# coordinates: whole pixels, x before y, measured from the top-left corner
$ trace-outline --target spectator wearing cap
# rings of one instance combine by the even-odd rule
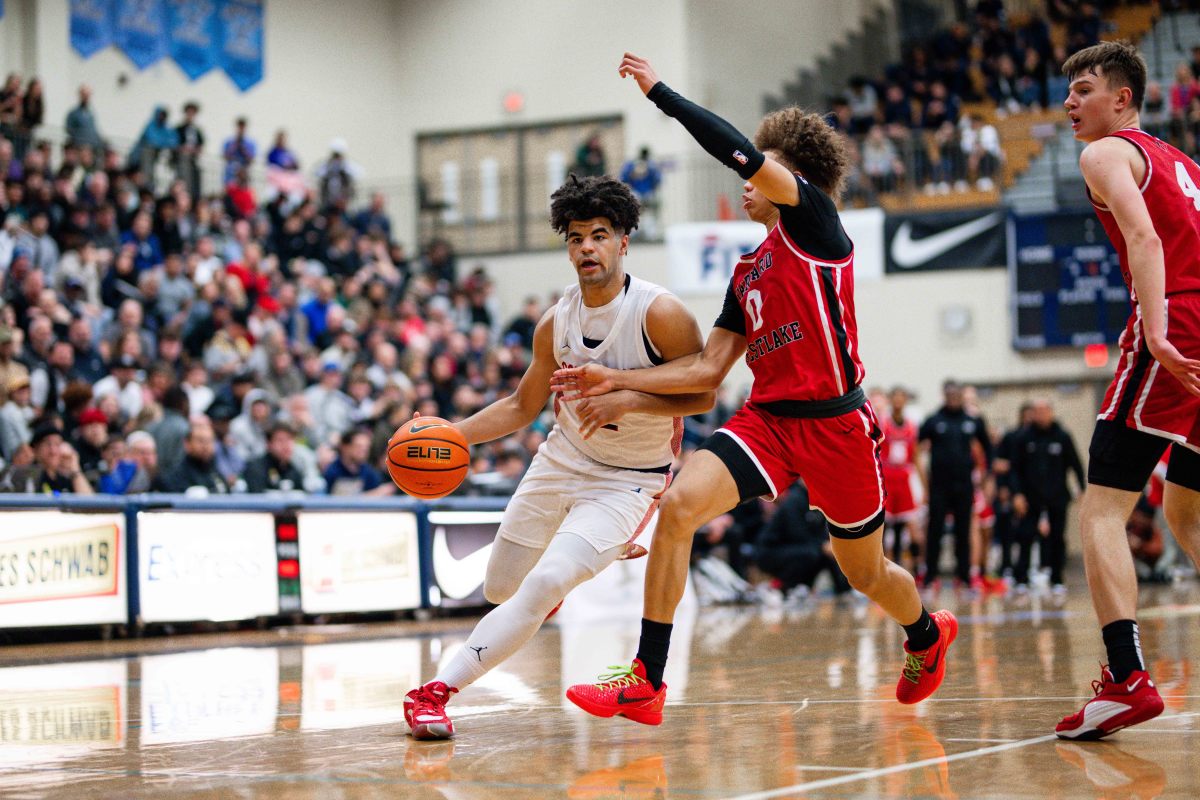
[[[109,441],[108,420],[104,412],[97,408],[91,407],[84,410],[79,416],[78,427],[73,438],[75,450],[78,454],[79,464],[85,478],[93,488],[99,488],[101,478],[108,468],[104,461],[104,450]]]
[[[223,404],[214,403],[209,415],[209,420],[214,432],[214,462],[218,473],[224,477],[228,485],[233,486],[244,472],[246,462],[241,457],[235,444],[230,430],[232,420],[237,416],[233,407]]]
[[[324,442],[350,429],[353,406],[352,400],[342,390],[342,376],[341,365],[335,361],[327,361],[323,363],[318,383],[308,388],[304,393],[314,420],[319,441]]]
[[[5,325],[0,325],[0,402],[4,401],[7,397],[8,386],[12,380],[18,377],[22,377],[28,380],[29,372],[28,367],[15,358],[16,345],[13,329]]]
[[[31,424],[36,415],[31,403],[30,381],[27,374],[13,373],[8,379],[6,386],[7,400],[0,409],[0,453],[6,461],[11,463],[19,449],[31,440]]]
[[[74,449],[64,441],[61,431],[52,425],[44,424],[34,429],[30,443],[34,456],[33,463],[11,466],[0,479],[0,491],[21,493],[60,494],[71,493],[85,495],[94,494],[94,490],[81,472],[78,455]]]
[[[201,418],[193,421],[184,442],[184,458],[171,469],[163,471],[157,482],[155,490],[172,493],[195,492],[198,486],[210,494],[225,494],[229,492],[229,485],[216,467],[216,440],[214,426]]]
[[[128,354],[122,354],[108,364],[109,375],[96,383],[93,389],[94,397],[99,398],[110,395],[116,397],[120,413],[127,419],[136,419],[141,412],[144,404],[144,395],[140,384],[137,379],[138,365],[136,358]]]
[[[275,421],[268,430],[266,448],[264,453],[247,464],[245,471],[246,490],[250,493],[257,493],[304,490],[305,486],[304,476],[294,462],[295,441],[296,437],[294,429],[287,422]]]
[[[385,484],[380,473],[368,463],[371,434],[363,429],[347,430],[340,438],[337,458],[326,468],[324,475],[328,493],[332,495],[355,495],[359,494],[382,495],[392,494],[395,486],[389,482]]]
[[[147,428],[146,432],[152,436],[157,451],[160,455],[161,469],[165,471],[172,469],[183,457],[183,443],[190,429],[188,420],[190,411],[189,397],[181,386],[170,386],[164,393],[162,401],[163,416]]]
[[[30,382],[32,393],[31,399],[34,407],[39,415],[48,414],[60,415],[65,411],[62,400],[63,392],[75,376],[74,371],[75,352],[68,340],[58,340],[52,345],[45,363],[34,368],[30,375]]]

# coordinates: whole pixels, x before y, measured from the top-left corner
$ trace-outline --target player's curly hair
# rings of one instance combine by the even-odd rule
[[[828,124],[822,116],[796,106],[790,106],[767,114],[760,123],[754,138],[754,144],[761,151],[771,150],[776,152],[784,165],[798,172],[836,201],[841,192],[849,164],[849,159],[842,136]]]
[[[551,206],[550,219],[553,229],[560,234],[565,235],[571,222],[601,217],[607,218],[617,230],[624,234],[630,233],[637,228],[640,214],[640,204],[627,184],[608,176],[596,176],[580,177],[571,172],[564,184],[551,195]]]

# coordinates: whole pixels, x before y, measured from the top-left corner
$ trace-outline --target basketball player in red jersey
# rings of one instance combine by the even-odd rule
[[[624,715],[648,722],[647,709],[661,712],[667,692],[662,680],[674,612],[685,589],[693,533],[703,524],[753,497],[778,498],[800,476],[809,487],[812,505],[828,519],[834,555],[849,581],[907,629],[907,656],[896,691],[899,701],[912,704],[929,696],[943,681],[947,649],[957,634],[957,621],[945,610],[931,615],[923,608],[911,574],[886,559],[882,542],[884,494],[880,464],[881,429],[860,385],[865,373],[858,354],[853,292],[853,252],[834,203],[848,164],[842,142],[821,117],[792,107],[768,115],[760,124],[754,144],[717,116],[681,97],[660,81],[648,61],[627,53],[619,66],[660,109],[679,120],[710,154],[747,180],[742,203],[747,215],[770,229],[765,241],[736,265],[722,311],[702,351],[659,367],[618,372],[593,365],[557,370],[551,388],[595,397],[625,386],[665,394],[713,391],[743,353],[755,377],[750,400],[695,452],[664,495],[647,571],[641,641],[633,666],[598,683],[573,686],[566,695],[577,705],[598,716]]]
[[[1060,738],[1097,739],[1159,715],[1163,702],[1145,668],[1136,621],[1137,581],[1124,527],[1137,499],[1165,449],[1171,447],[1163,508],[1172,531],[1194,560],[1200,556],[1200,257],[1200,168],[1183,153],[1139,129],[1139,113],[1147,76],[1146,62],[1130,43],[1106,42],[1078,51],[1062,67],[1071,82],[1065,106],[1076,139],[1087,142],[1079,163],[1094,209],[1119,255],[1122,271],[1131,293],[1133,313],[1120,339],[1121,353],[1117,373],[1103,402],[1090,446],[1088,485],[1081,506],[1081,534],[1087,577],[1109,661],[1093,686],[1097,695],[1079,711],[1062,719],[1055,729]]]
[[[923,564],[920,558],[924,537],[920,520],[922,503],[927,492],[927,480],[916,456],[918,449],[918,425],[904,414],[910,396],[903,387],[896,386],[889,394],[890,412],[880,423],[884,438],[882,470],[886,494],[885,507],[885,523],[894,530],[892,557],[898,564],[902,560],[904,540],[907,532],[910,551],[914,564]]]

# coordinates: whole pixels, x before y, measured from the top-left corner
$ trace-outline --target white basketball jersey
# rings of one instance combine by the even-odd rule
[[[594,338],[585,339],[585,318],[590,310],[584,307],[580,288],[576,283],[566,289],[556,308],[554,323],[555,358],[560,366],[580,366],[593,362],[621,370],[651,367],[662,362],[645,333],[645,316],[652,302],[668,290],[627,274],[626,287],[619,299],[620,303],[608,331],[587,330]],[[638,413],[627,414],[615,423],[598,429],[585,441],[580,434],[580,423],[573,402],[567,402],[556,394],[554,404],[558,430],[582,453],[601,464],[628,469],[653,469],[670,465],[678,451],[683,431],[682,419]]]

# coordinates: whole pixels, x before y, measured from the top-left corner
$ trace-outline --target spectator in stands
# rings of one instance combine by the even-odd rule
[[[17,126],[18,141],[32,142],[36,129],[44,123],[44,95],[42,83],[38,78],[32,77],[28,82],[22,102],[22,109],[21,118]],[[18,157],[24,156],[23,151]]]
[[[31,426],[36,414],[31,402],[30,381],[27,373],[11,373],[7,380],[6,387],[7,400],[0,409],[0,454],[6,462],[13,463],[18,451],[30,442],[31,436]]]
[[[7,325],[0,324],[0,402],[7,399],[8,386],[17,378],[22,378],[28,381],[29,375],[28,367],[15,357],[16,347],[13,329]]]
[[[199,111],[199,105],[194,101],[188,101],[183,108],[183,120],[175,130],[178,144],[173,157],[176,178],[183,182],[193,203],[199,202],[202,176],[200,161],[205,142],[204,132],[195,121]]]
[[[148,188],[153,191],[156,183],[155,174],[160,156],[173,154],[179,143],[179,136],[175,129],[170,127],[168,123],[169,111],[165,105],[159,105],[154,110],[151,118],[143,129],[129,156],[129,164],[131,168],[137,168],[143,175]]]
[[[246,134],[247,122],[246,117],[239,117],[235,122],[235,134],[224,142],[222,152],[225,162],[224,184],[228,185],[233,182],[239,169],[249,170],[257,154],[257,146],[255,141]]]
[[[1022,110],[1022,87],[1015,63],[1011,55],[1003,52],[996,61],[996,66],[988,77],[987,90],[989,95],[997,106],[997,113],[1001,115],[1016,113]]]
[[[825,520],[821,513],[811,508],[807,487],[799,480],[785,495],[771,518],[760,532],[756,545],[756,559],[760,569],[777,580],[783,593],[794,596],[810,592],[817,577],[826,570],[830,573],[836,593],[841,594],[849,591],[850,585],[834,559]]]
[[[229,487],[225,479],[216,469],[215,460],[216,441],[213,426],[203,418],[193,420],[184,442],[184,458],[172,468],[163,472],[156,481],[155,490],[172,493],[196,491],[198,486],[206,494],[228,494]]]
[[[826,118],[832,128],[849,136],[852,129],[852,113],[848,99],[841,94],[830,99],[831,110]]]
[[[99,130],[94,113],[90,107],[91,93],[90,87],[85,84],[79,87],[78,92],[79,103],[68,114],[65,121],[65,130],[68,142],[82,148],[88,148],[98,157],[103,149],[104,142]]]
[[[1018,90],[1018,100],[1024,108],[1032,108],[1036,106],[1044,109],[1048,106],[1046,66],[1039,51],[1034,47],[1030,46],[1025,49],[1021,66],[1018,72],[1017,84]]]
[[[361,168],[347,159],[347,142],[340,137],[332,140],[330,144],[330,154],[326,160],[317,165],[316,174],[321,209],[326,212],[334,208],[339,214],[344,215],[355,197],[358,181],[361,175]]]
[[[1170,91],[1170,106],[1173,134],[1182,137],[1186,124],[1185,118],[1193,96],[1200,92],[1200,81],[1193,75],[1190,66],[1187,62],[1182,62],[1177,65],[1175,73],[1175,80]]]
[[[1148,81],[1140,117],[1141,128],[1151,135],[1164,140],[1170,135],[1170,128],[1171,112],[1167,100],[1163,94],[1161,84],[1156,81]]]
[[[135,420],[142,411],[144,401],[142,389],[136,379],[138,364],[134,356],[127,354],[121,354],[108,364],[109,375],[95,384],[93,393],[97,399],[107,396],[114,396],[117,400],[120,412],[125,420]]]
[[[544,312],[540,302],[536,296],[530,295],[525,298],[521,314],[511,321],[505,331],[506,336],[510,334],[516,334],[522,347],[527,350],[532,350],[533,342],[533,334],[537,324]],[[504,344],[510,343],[506,337]]]
[[[12,142],[18,138],[18,132],[21,121],[23,106],[21,88],[21,76],[16,73],[10,73],[0,88],[0,136]],[[18,152],[16,157],[20,161],[24,156],[24,152]]]
[[[601,176],[607,173],[606,160],[601,137],[599,131],[593,131],[577,148],[572,171],[580,177],[593,176]]]
[[[64,441],[61,431],[56,427],[45,423],[34,429],[30,443],[33,454],[32,463],[14,463],[0,478],[0,491],[23,493],[92,495],[94,491],[80,470],[79,458],[75,450]]]
[[[340,438],[337,457],[323,473],[328,493],[332,495],[365,494],[377,495],[394,493],[394,486],[390,481],[385,484],[381,475],[374,467],[367,463],[371,441],[370,433],[362,429],[347,430]]]
[[[874,87],[863,77],[859,75],[850,77],[846,98],[848,102],[850,113],[850,134],[857,136],[865,134],[876,124],[878,112],[878,96]]]
[[[268,431],[266,449],[263,455],[248,463],[245,470],[246,492],[253,493],[303,491],[305,484],[304,477],[293,461],[295,446],[295,431],[288,423],[281,421],[273,422]]]
[[[101,478],[108,469],[104,461],[104,451],[109,441],[108,418],[99,408],[92,407],[83,410],[78,419],[78,426],[73,437],[73,445],[78,455],[80,468],[92,489],[99,489]]]
[[[385,210],[386,204],[386,198],[382,192],[373,192],[371,196],[370,205],[355,216],[354,227],[361,235],[369,235],[381,237],[384,241],[391,241],[392,227],[391,221]]]
[[[889,135],[892,135],[891,127],[896,126],[906,129],[914,127],[914,118],[912,104],[901,86],[895,83],[889,83],[885,90],[882,114],[882,121],[889,129]]]
[[[961,149],[967,160],[967,173],[979,191],[992,191],[995,187],[994,177],[1004,158],[998,132],[994,126],[984,122],[982,117],[975,112],[965,118],[965,125],[961,133]]]
[[[646,238],[657,239],[658,192],[662,179],[662,172],[657,162],[652,158],[649,147],[644,146],[640,149],[637,157],[626,162],[622,168],[620,179],[629,186],[642,207],[641,223],[637,232]]]
[[[238,416],[231,421],[230,432],[239,457],[244,461],[249,462],[260,457],[266,452],[267,446],[268,431],[271,427],[274,410],[268,392],[260,388],[254,388],[249,391],[243,400],[242,409]]]
[[[879,193],[894,192],[904,173],[904,165],[900,158],[892,141],[885,136],[882,126],[877,124],[872,126],[861,148],[862,169],[869,179],[875,191]]]
[[[31,394],[31,402],[38,416],[52,415],[60,417],[64,410],[62,399],[65,388],[74,378],[74,349],[68,340],[55,340],[51,348],[47,360],[33,369],[30,374]]]
[[[183,457],[184,451],[183,445],[191,427],[188,421],[190,410],[188,395],[181,386],[171,386],[166,390],[161,403],[162,417],[145,429],[153,438],[156,453],[160,454],[161,469],[168,472],[175,467]]]

